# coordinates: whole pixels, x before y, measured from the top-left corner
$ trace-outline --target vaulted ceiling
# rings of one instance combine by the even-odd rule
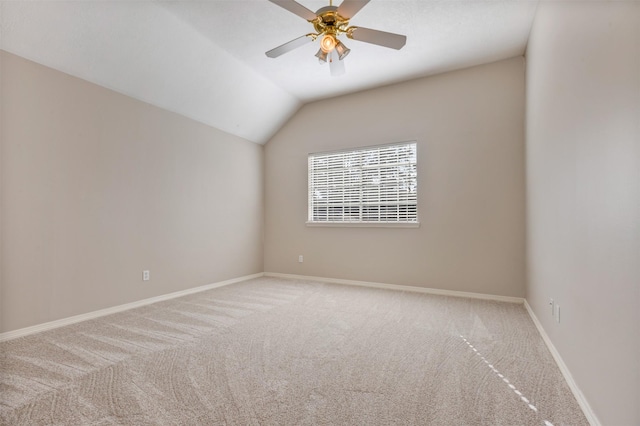
[[[399,51],[348,39],[342,40],[352,51],[345,59],[346,75],[332,77],[326,64],[320,65],[314,55],[318,49],[317,43],[303,46],[276,59],[266,58],[266,51],[314,30],[310,23],[266,0],[148,1],[133,0],[76,1],[3,1],[0,5],[0,46],[7,51],[201,122],[257,143],[265,143],[304,103],[401,81],[495,61],[524,54],[538,0],[372,0],[351,20],[351,24],[407,35],[407,45]],[[301,4],[314,11],[328,5],[328,1],[300,0]]]

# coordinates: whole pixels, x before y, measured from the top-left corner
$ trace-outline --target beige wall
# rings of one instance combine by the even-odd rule
[[[527,53],[528,282],[527,299],[562,357],[602,425],[640,425],[640,52],[640,2],[546,2],[539,5]],[[549,298],[554,298],[561,306],[561,323],[554,322],[548,304]]]
[[[265,271],[271,272],[359,280],[512,296],[524,296],[525,197],[524,192],[524,131],[525,79],[523,58],[505,61],[305,105],[265,146]],[[419,180],[418,186],[420,229],[307,227],[307,153],[403,141],[417,140]],[[304,263],[298,263],[299,254],[304,255]]]
[[[1,331],[11,330],[223,280],[263,271],[262,233],[263,215],[263,147],[218,130],[3,52],[1,90],[2,123],[1,294]],[[143,282],[140,277],[143,269],[151,270],[151,281]]]

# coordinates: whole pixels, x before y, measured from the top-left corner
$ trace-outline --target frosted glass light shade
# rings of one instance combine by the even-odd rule
[[[327,53],[332,51],[335,47],[337,42],[333,35],[329,34],[327,34],[322,37],[320,44],[322,51]]]
[[[340,61],[350,53],[350,49],[345,46],[341,41],[338,41],[335,47],[335,49],[338,55],[339,59]]]

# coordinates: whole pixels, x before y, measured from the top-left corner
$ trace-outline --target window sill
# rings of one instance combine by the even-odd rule
[[[311,227],[360,227],[383,228],[419,228],[421,223],[417,222],[407,222],[403,223],[391,222],[306,222],[306,226]]]

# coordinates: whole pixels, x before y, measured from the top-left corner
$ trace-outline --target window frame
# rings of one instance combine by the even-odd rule
[[[350,148],[321,152],[309,153],[307,159],[307,175],[308,179],[307,184],[307,218],[306,225],[310,227],[377,227],[400,228],[418,228],[420,225],[418,207],[418,145],[417,140],[406,141]],[[414,181],[415,189],[413,195],[407,204],[407,215],[412,205],[416,215],[409,220],[401,221],[397,220],[393,221],[384,221],[380,220],[372,221],[366,221],[362,220],[363,193],[365,185],[361,179],[358,186],[360,196],[359,215],[361,220],[353,221],[331,221],[328,217],[326,221],[313,221],[313,215],[315,203],[312,192],[316,187],[313,186],[313,173],[319,170],[311,168],[313,159],[322,156],[331,156],[335,155],[353,153],[361,154],[370,150],[377,150],[379,154],[384,148],[402,146],[410,146],[414,145],[415,159],[406,163],[413,166],[411,171],[414,175],[415,183]],[[371,205],[379,208],[385,204],[379,193],[377,203]],[[391,205],[395,204],[399,206],[401,200],[398,192],[398,197],[390,202]],[[386,164],[378,164],[372,168],[379,170],[383,169]],[[362,175],[363,165],[360,163],[359,168]],[[336,207],[340,206],[344,208],[346,206],[338,204]],[[394,163],[399,167],[400,163]]]

